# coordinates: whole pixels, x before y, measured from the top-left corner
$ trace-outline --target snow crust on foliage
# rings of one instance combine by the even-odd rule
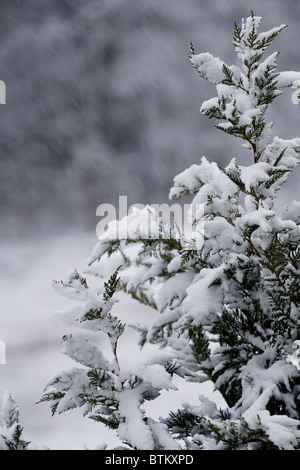
[[[7,391],[3,393],[1,398],[0,423],[0,450],[48,450],[44,447],[40,447],[28,441],[29,442],[24,441],[22,434],[23,429],[20,424],[19,419],[19,408],[9,392]]]
[[[63,354],[68,355],[71,359],[88,367],[94,367],[102,369],[109,369],[109,363],[101,351],[89,341],[86,338],[82,333],[78,333],[71,335],[65,339],[62,351]]]
[[[166,306],[172,304],[173,307],[181,303],[186,290],[193,280],[193,273],[180,273],[167,280],[164,284],[165,288],[161,289],[157,295],[157,306],[161,312]]]
[[[201,73],[205,73],[206,78],[213,83],[217,83],[221,82],[224,78],[223,67],[224,63],[218,58],[213,57],[209,52],[205,52],[207,53],[202,53],[197,55],[193,55],[191,59],[192,64],[197,67],[198,71]]]
[[[297,340],[293,342],[292,346],[295,350],[292,355],[287,355],[286,358],[287,362],[291,363],[293,365],[300,371],[300,341],[298,340]]]
[[[3,424],[8,428],[14,423],[18,421],[19,415],[19,410],[11,396],[9,392],[7,391],[3,394],[2,398],[1,409],[1,424]]]
[[[300,202],[293,200],[289,206],[285,206],[282,212],[282,216],[283,220],[293,220],[296,224],[300,225]]]
[[[259,162],[255,164],[248,166],[240,166],[240,177],[242,181],[245,185],[246,190],[249,191],[251,187],[257,186],[261,183],[266,181],[269,179],[269,175],[266,170],[270,170],[270,165],[264,162]]]
[[[251,358],[246,365],[241,368],[241,375],[244,392],[242,400],[238,403],[237,408],[243,412],[252,407],[260,398],[262,391],[266,390],[270,390],[269,398],[272,395],[279,399],[282,398],[282,394],[278,385],[275,384],[284,384],[288,391],[290,388],[289,381],[289,377],[293,375],[295,371],[294,367],[283,359],[273,362],[276,358],[277,353],[275,348],[268,348],[264,353]],[[290,413],[294,414],[295,410],[290,408],[289,404],[287,404]],[[267,362],[271,362],[271,364],[266,368]]]
[[[178,198],[186,192],[195,193],[197,190],[197,203],[206,203],[208,194],[209,195],[215,194],[224,198],[228,195],[233,193],[236,189],[235,184],[231,181],[219,170],[218,165],[214,162],[209,162],[205,157],[201,157],[201,165],[193,165],[185,170],[174,178],[174,185],[171,189],[169,195],[170,199]]]
[[[170,374],[168,373],[162,365],[158,364],[149,364],[148,366],[142,365],[138,368],[133,368],[133,372],[135,373],[144,380],[144,382],[151,384],[154,388],[161,389],[171,390],[176,390],[176,386],[172,382]]]
[[[160,449],[171,450],[178,450],[178,451],[182,450],[181,446],[173,439],[170,437],[168,429],[166,425],[162,423],[158,422],[156,422],[150,418],[146,421],[152,431],[152,435],[155,436],[155,440],[157,444],[154,449],[162,448]]]
[[[152,350],[150,355],[141,354],[137,355],[133,364],[127,364],[122,361],[122,357],[118,358],[118,341],[125,331],[125,327],[113,313],[113,308],[117,300],[112,296],[108,298],[107,283],[105,289],[99,287],[97,282],[92,284],[75,271],[69,271],[64,281],[54,283],[54,288],[67,297],[78,301],[60,313],[70,326],[75,326],[95,332],[106,334],[111,345],[111,359],[107,358],[102,352],[100,347],[80,332],[63,337],[63,354],[67,355],[82,366],[63,371],[59,376],[51,378],[46,385],[46,397],[49,396],[57,413],[61,413],[74,408],[82,408],[84,415],[91,416],[95,415],[106,416],[113,412],[115,420],[119,420],[117,431],[118,437],[132,447],[143,450],[148,449],[154,449],[158,444],[163,450],[165,445],[170,449],[180,447],[167,433],[165,425],[151,421],[148,425],[141,405],[147,400],[152,400],[159,396],[161,390],[177,390],[173,383],[171,374],[167,370],[166,365],[176,359],[173,350]],[[117,403],[119,405],[109,412],[109,407]],[[95,380],[91,380],[95,373],[99,374]],[[86,396],[90,397],[91,401],[86,400]]]

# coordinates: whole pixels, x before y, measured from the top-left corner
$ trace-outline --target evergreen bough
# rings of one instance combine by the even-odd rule
[[[23,435],[23,428],[20,424],[19,419],[19,409],[14,400],[7,391],[3,396],[1,409],[0,414],[0,450],[12,451],[37,450],[29,441],[24,440]]]

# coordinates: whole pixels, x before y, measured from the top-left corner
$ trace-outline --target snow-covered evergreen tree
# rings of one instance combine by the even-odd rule
[[[0,414],[0,450],[8,450],[13,451],[22,450],[37,450],[37,447],[28,441],[24,440],[23,435],[23,428],[20,424],[19,419],[19,409],[17,405],[14,400],[7,391],[2,398],[2,402]]]
[[[83,304],[72,307],[65,314],[65,321],[71,325],[78,326],[95,333],[106,334],[111,347],[111,358],[104,357],[100,347],[96,345],[80,333],[63,337],[64,345],[63,352],[81,365],[52,378],[47,385],[47,390],[41,401],[50,401],[53,414],[62,412],[78,407],[82,407],[84,415],[109,427],[116,430],[120,438],[125,445],[123,449],[173,449],[180,448],[173,438],[169,435],[166,424],[154,422],[150,417],[146,420],[140,407],[147,401],[155,399],[162,389],[174,389],[171,379],[173,371],[169,361],[169,354],[162,351],[153,357],[146,363],[141,363],[137,361],[134,367],[121,367],[118,356],[118,343],[126,328],[112,312],[115,302],[113,296],[118,286],[118,268],[104,285],[104,290],[97,287],[92,288],[87,284],[87,280],[76,271],[70,272],[65,282],[55,283],[56,289],[68,298],[74,299]]]
[[[234,158],[223,168],[205,158],[176,176],[170,194],[171,199],[193,195],[192,207],[204,205],[204,244],[196,249],[187,249],[184,234],[172,233],[168,238],[163,236],[164,222],[159,219],[157,238],[146,239],[140,222],[145,212],[137,210],[129,219],[136,218],[136,231],[129,240],[111,239],[105,232],[92,252],[86,275],[96,275],[97,289],[91,289],[86,280],[74,271],[64,283],[56,283],[56,287],[64,294],[83,303],[83,307],[72,307],[67,319],[80,327],[107,333],[112,347],[112,360],[105,358],[98,348],[81,335],[64,337],[64,352],[85,367],[65,372],[50,381],[43,399],[51,401],[54,413],[81,406],[85,414],[114,428],[126,446],[136,449],[238,449],[263,450],[298,449],[300,436],[299,318],[300,308],[300,202],[294,201],[280,215],[274,206],[280,190],[299,161],[300,138],[288,140],[272,135],[272,124],[267,121],[267,109],[284,89],[300,78],[300,72],[277,72],[277,53],[264,54],[285,25],[264,32],[259,32],[261,18],[251,14],[240,27],[235,23],[233,42],[240,64],[229,66],[209,53],[196,54],[192,44],[190,61],[201,76],[216,85],[217,96],[202,103],[201,112],[211,118],[218,120],[217,129],[240,139],[249,156],[249,165],[243,166]],[[141,302],[157,310],[157,314],[150,326],[134,325],[141,332],[141,347],[147,342],[157,346],[157,352],[149,363],[139,363],[131,370],[121,370],[117,354],[118,341],[125,328],[113,313],[113,296],[117,288],[121,288]],[[212,381],[227,403],[227,408],[220,410],[210,399],[199,396],[199,406],[183,404],[181,409],[172,411],[166,419],[158,423],[146,415],[142,407],[145,401],[157,397],[162,389],[173,389],[172,378],[174,374],[193,382]],[[120,267],[105,284],[104,292],[97,286],[110,257]],[[198,222],[196,210],[192,210],[195,226]]]

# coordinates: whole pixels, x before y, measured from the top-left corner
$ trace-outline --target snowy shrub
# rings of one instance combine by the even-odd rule
[[[38,450],[30,442],[23,439],[23,428],[19,422],[19,410],[15,402],[7,391],[2,398],[2,403],[0,415],[0,450]]]
[[[81,406],[84,415],[114,429],[126,449],[251,450],[293,450],[299,448],[300,428],[299,326],[300,298],[300,203],[295,201],[279,215],[275,207],[277,195],[299,161],[300,138],[288,140],[272,135],[272,123],[267,121],[267,107],[287,88],[300,78],[299,72],[277,72],[277,52],[265,57],[265,52],[286,25],[282,25],[265,32],[259,32],[261,18],[251,14],[240,27],[235,23],[233,42],[240,65],[229,65],[208,53],[196,54],[192,44],[190,61],[199,74],[216,86],[216,96],[204,102],[200,108],[203,114],[217,121],[217,129],[240,139],[243,147],[248,151],[249,162],[246,167],[233,158],[224,168],[204,157],[175,177],[170,199],[192,195],[191,207],[204,204],[204,242],[200,249],[187,249],[184,235],[146,239],[138,222],[132,239],[110,239],[105,232],[93,250],[84,277],[76,271],[70,273],[65,281],[54,283],[57,290],[75,302],[64,315],[66,322],[94,334],[106,334],[111,347],[111,355],[107,358],[97,345],[97,340],[82,334],[64,336],[64,352],[80,365],[59,374],[48,382],[42,401],[49,401],[54,414]],[[140,346],[153,345],[153,354],[147,360],[138,358],[133,366],[121,365],[118,356],[118,344],[127,327],[114,313],[116,293],[119,288],[157,313],[147,323],[132,326],[140,333]],[[210,399],[199,394],[198,406],[186,403],[163,419],[156,421],[144,411],[146,402],[157,398],[161,392],[175,389],[173,380],[175,375],[193,383],[211,381],[228,406],[221,409]],[[107,267],[112,260],[117,269],[106,278]],[[198,224],[197,211],[192,211],[194,224]]]

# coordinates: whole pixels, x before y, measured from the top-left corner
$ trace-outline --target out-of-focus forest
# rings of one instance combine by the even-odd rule
[[[64,368],[73,367],[60,353],[62,335],[70,332],[54,313],[66,305],[51,288],[52,279],[61,280],[68,268],[81,270],[96,241],[96,207],[103,203],[118,204],[119,195],[128,195],[128,204],[166,202],[174,176],[190,164],[197,163],[203,155],[222,164],[235,157],[247,164],[247,151],[242,149],[238,140],[215,129],[214,123],[199,113],[201,102],[216,95],[214,86],[200,78],[188,61],[190,40],[194,43],[196,52],[210,52],[230,65],[237,60],[232,43],[233,24],[251,13],[263,17],[262,31],[284,23],[289,26],[276,39],[272,48],[281,52],[278,61],[279,70],[300,70],[300,2],[288,0],[104,0],[0,0],[0,79],[6,83],[6,104],[0,106],[0,336],[7,346],[6,365],[0,365],[0,403],[3,391],[9,390],[21,407],[21,423],[25,429],[25,438],[54,449],[80,449],[114,441],[114,437],[100,424],[83,420],[78,412],[52,418],[48,405],[35,405],[42,395],[45,382]],[[273,104],[269,119],[275,121],[274,133],[284,138],[300,137],[300,109],[291,102],[292,89],[288,89]],[[131,324],[152,313],[124,297],[119,310]],[[299,199],[299,171],[295,171],[279,200],[280,205],[288,204],[290,199]],[[193,388],[168,398],[168,406],[179,406],[182,401],[198,402],[198,384]],[[124,345],[124,359],[134,360],[136,352],[130,342]],[[166,403],[162,402],[155,412],[166,412]]]
[[[0,236],[19,236],[84,228],[94,230],[96,223],[96,207],[102,203],[117,203],[118,195],[127,195],[130,203],[165,202],[174,176],[203,155],[225,164],[232,156],[246,157],[236,141],[214,129],[213,124],[199,113],[200,102],[214,95],[214,87],[200,79],[188,62],[189,44],[192,40],[197,52],[210,52],[230,64],[237,60],[231,42],[234,21],[249,16],[251,9],[263,19],[262,28],[267,29],[282,23],[290,25],[274,43],[280,51],[279,68],[284,69],[299,68],[299,28],[300,4],[291,0],[283,2],[279,0],[242,2],[235,0],[186,0],[58,0],[2,0],[0,10],[0,78],[6,82],[8,103],[0,108]],[[273,109],[279,135],[284,137],[295,136],[299,132],[297,118],[299,111],[290,101],[290,92],[279,99]]]

